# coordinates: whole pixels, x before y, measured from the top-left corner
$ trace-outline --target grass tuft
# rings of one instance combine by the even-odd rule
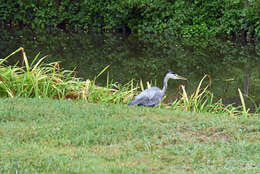
[[[34,58],[31,64],[29,64],[26,54],[23,48],[19,48],[11,54],[5,58],[1,60],[0,65],[0,97],[28,97],[62,99],[80,99],[87,100],[91,102],[99,102],[122,103],[127,103],[133,94],[133,91],[137,88],[133,87],[133,83],[129,83],[125,85],[121,85],[116,83],[107,82],[107,87],[100,87],[95,84],[96,79],[109,68],[109,66],[105,67],[93,80],[84,80],[75,76],[75,72],[68,70],[64,70],[60,68],[59,62],[53,62],[47,64],[43,62],[47,56],[41,58],[37,61],[39,54]],[[23,60],[24,67],[10,66],[5,66],[4,63],[7,59],[18,52],[22,52]]]
[[[199,113],[203,112],[206,113],[221,114],[225,113],[231,115],[229,116],[240,115],[248,115],[249,113],[245,107],[245,103],[241,92],[239,89],[239,94],[241,98],[242,106],[243,110],[241,111],[240,107],[236,107],[230,104],[231,105],[225,105],[223,104],[221,99],[215,101],[213,93],[208,90],[208,89],[211,85],[211,81],[210,76],[206,75],[205,75],[200,82],[194,93],[188,95],[186,91],[185,86],[181,85],[180,87],[182,92],[181,94],[181,98],[176,100],[172,103],[172,108],[174,109],[178,109],[186,111],[194,112]],[[209,83],[205,86],[207,87],[202,87],[202,82],[208,77],[209,79]]]

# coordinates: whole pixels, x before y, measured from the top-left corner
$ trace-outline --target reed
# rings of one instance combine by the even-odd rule
[[[245,101],[242,93],[240,89],[238,87],[238,91],[240,99],[242,106],[241,105],[242,109],[242,113],[245,115],[248,115],[249,111],[249,110],[246,109]]]

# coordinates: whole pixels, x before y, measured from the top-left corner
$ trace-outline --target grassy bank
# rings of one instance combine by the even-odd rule
[[[92,103],[103,103],[126,104],[136,96],[139,92],[151,87],[151,83],[146,82],[146,87],[141,80],[137,81],[132,80],[128,83],[123,85],[113,81],[109,77],[109,73],[107,73],[107,84],[103,87],[95,85],[96,79],[107,70],[109,66],[105,67],[93,80],[87,79],[85,80],[76,76],[76,72],[71,70],[65,70],[61,68],[59,62],[45,63],[44,60],[47,56],[39,58],[39,54],[35,56],[32,62],[28,61],[26,54],[23,48],[21,47],[3,59],[0,59],[0,97],[4,97],[47,98],[57,99],[80,100],[85,100]],[[184,85],[180,85],[179,96],[173,103],[166,103],[163,99],[161,107],[168,108],[175,110],[190,111],[198,113],[203,113],[222,114],[226,113],[231,116],[240,115],[258,115],[260,108],[259,106],[255,104],[254,111],[249,113],[249,109],[246,106],[243,95],[238,88],[238,92],[241,102],[241,106],[225,105],[222,103],[222,99],[216,100],[213,93],[208,90],[211,85],[211,79],[209,75],[205,75],[199,83],[194,92],[187,93]],[[5,65],[9,58],[18,53],[22,53],[22,62],[15,65]],[[207,77],[209,81],[206,85],[204,81]]]
[[[259,117],[231,117],[227,115],[214,115],[175,111],[157,108],[129,107],[125,105],[107,104],[87,104],[80,101],[72,102],[63,100],[10,98],[0,100],[0,173],[201,173],[222,173],[251,174],[258,173],[260,169],[260,127]]]

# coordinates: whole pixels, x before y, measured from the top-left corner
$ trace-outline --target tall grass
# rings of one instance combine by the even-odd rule
[[[181,87],[180,99],[175,100],[172,104],[172,108],[174,109],[178,109],[186,111],[196,112],[197,113],[204,112],[218,114],[226,113],[232,116],[237,115],[249,115],[249,110],[246,110],[246,108],[243,96],[240,90],[241,89],[238,89],[239,95],[241,100],[242,106],[236,107],[231,104],[227,105],[222,104],[222,99],[217,100],[214,98],[214,94],[207,89],[211,86],[211,80],[209,75],[205,75],[202,79],[198,85],[198,86],[194,92],[189,95],[188,95],[186,91],[185,86],[181,85],[180,89]],[[208,76],[209,82],[205,87],[202,87],[203,82]]]
[[[93,80],[84,80],[75,76],[75,72],[70,70],[64,70],[60,68],[59,62],[44,63],[44,59],[48,56],[43,57],[39,59],[39,54],[33,59],[32,63],[29,64],[26,54],[23,48],[19,48],[11,54],[5,58],[0,61],[0,97],[32,97],[41,98],[70,99],[80,99],[87,100],[91,102],[103,102],[122,103],[126,103],[133,95],[133,91],[136,89],[133,85],[133,83],[129,83],[125,85],[120,85],[115,83],[111,83],[108,78],[107,87],[102,87],[96,86],[95,83],[96,79],[108,68],[108,66],[103,69]],[[22,52],[23,62],[24,66],[19,67],[17,65],[9,66],[4,65],[5,61],[13,55],[19,53],[17,52]]]

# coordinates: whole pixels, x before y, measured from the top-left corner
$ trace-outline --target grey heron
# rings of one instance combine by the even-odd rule
[[[162,98],[165,94],[167,87],[167,83],[170,78],[173,79],[187,80],[187,79],[181,76],[176,74],[177,73],[170,72],[169,73],[168,72],[164,78],[163,86],[162,91],[160,88],[156,87],[152,87],[148,89],[145,90],[138,95],[137,95],[135,99],[128,103],[129,107],[131,105],[145,106],[154,107],[158,105],[161,102]]]

